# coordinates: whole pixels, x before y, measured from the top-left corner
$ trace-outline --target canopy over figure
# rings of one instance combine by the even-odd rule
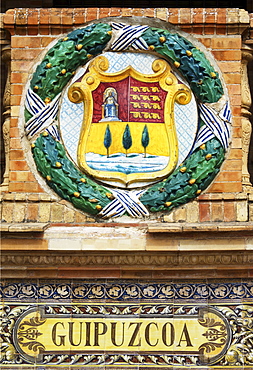
[[[114,88],[110,87],[104,91],[103,97],[102,114],[102,118],[99,122],[112,121],[121,121],[118,117],[118,106],[119,106],[117,102],[117,92]]]

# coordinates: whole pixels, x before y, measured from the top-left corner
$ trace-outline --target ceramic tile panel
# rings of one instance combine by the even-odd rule
[[[132,366],[154,369],[187,366],[203,369],[223,368],[246,369],[252,367],[252,348],[251,337],[252,333],[253,287],[252,281],[201,281],[194,283],[188,281],[174,282],[136,282],[136,280],[97,280],[54,282],[45,280],[38,283],[4,282],[2,289],[3,304],[2,309],[4,344],[2,358],[2,368],[25,368],[36,364],[36,369],[67,366],[94,369],[106,366],[128,368]]]

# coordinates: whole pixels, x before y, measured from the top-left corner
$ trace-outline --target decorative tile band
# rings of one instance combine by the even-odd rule
[[[25,304],[17,305],[11,304],[2,306],[1,315],[3,320],[2,329],[2,353],[1,357],[2,369],[14,365],[23,369],[25,365],[32,364],[43,365],[45,369],[49,366],[79,366],[79,369],[94,368],[109,365],[113,368],[118,365],[128,368],[134,365],[140,368],[173,368],[173,366],[213,366],[241,368],[240,366],[250,369],[253,364],[252,327],[252,318],[253,304],[231,306],[215,305],[217,306],[153,304],[150,300],[149,304],[98,304],[80,305],[76,304],[48,305]]]
[[[50,281],[44,280],[36,283],[7,281],[2,284],[1,327],[1,368],[14,369],[27,369],[33,365],[37,370],[63,368],[93,369],[100,368],[155,369],[164,368],[168,369],[189,367],[202,369],[204,367],[238,369],[252,369],[253,363],[253,283],[249,281],[239,282],[233,281],[204,283],[206,282],[191,283],[186,281],[178,283],[166,282],[140,283],[133,280],[113,281]]]
[[[232,302],[235,300],[249,300],[253,299],[253,282],[239,283],[210,283],[212,284],[200,283],[196,284],[192,283],[139,283],[131,282],[107,283],[101,282],[62,283],[51,284],[50,282],[38,284],[22,283],[6,283],[0,287],[2,299],[6,302],[13,301],[23,301],[28,300],[33,302],[38,300],[42,302],[46,300],[66,301],[73,300],[79,302],[91,300],[99,300],[103,299],[117,301],[129,301],[139,299],[143,301],[154,299],[169,302],[176,300],[201,300],[206,299],[214,301],[218,300]]]

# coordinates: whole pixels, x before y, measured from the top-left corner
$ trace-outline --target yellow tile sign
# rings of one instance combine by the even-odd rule
[[[108,305],[99,305],[91,307],[87,306],[53,307],[42,306],[38,308],[27,309],[17,322],[14,331],[14,342],[17,349],[30,363],[41,363],[43,356],[58,353],[62,355],[72,353],[79,354],[83,353],[90,354],[106,353],[112,355],[139,353],[139,355],[158,355],[162,357],[188,354],[194,356],[203,364],[212,364],[222,357],[230,344],[231,334],[227,319],[218,311],[214,308],[206,307],[195,307],[185,308],[172,313],[167,306],[160,307],[156,305],[130,307],[123,305],[117,307]]]

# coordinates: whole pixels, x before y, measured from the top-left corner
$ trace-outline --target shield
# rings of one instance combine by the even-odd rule
[[[168,176],[176,167],[178,160],[178,144],[174,118],[174,104],[188,104],[191,99],[191,93],[187,86],[179,82],[176,76],[172,73],[169,65],[165,60],[157,59],[152,63],[154,74],[143,74],[137,71],[131,66],[114,73],[108,73],[109,62],[105,56],[99,56],[91,62],[87,71],[80,81],[76,82],[69,88],[68,96],[71,101],[77,103],[84,102],[84,117],[79,140],[77,157],[79,167],[88,174],[100,181],[127,188],[132,188],[155,182]]]

